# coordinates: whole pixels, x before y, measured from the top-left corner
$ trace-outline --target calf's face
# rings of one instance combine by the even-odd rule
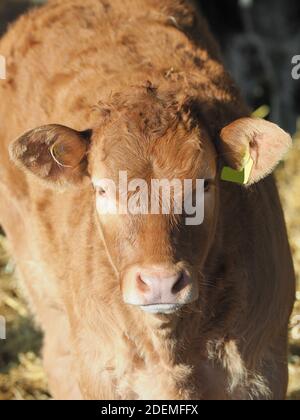
[[[138,116],[130,115],[129,111],[116,121],[110,122],[106,127],[94,132],[95,138],[90,150],[89,169],[95,189],[99,227],[116,270],[119,274],[124,301],[129,304],[140,306],[146,311],[157,311],[170,312],[198,298],[198,278],[210,246],[217,217],[217,163],[216,152],[204,129],[199,128],[188,131],[181,120],[169,121],[169,115],[164,115],[164,110],[158,107],[157,114],[151,112]],[[152,129],[144,130],[132,125],[133,120],[137,126],[142,118],[150,119],[159,116],[169,122],[159,136]],[[188,194],[190,201],[202,202],[204,194],[205,216],[197,225],[196,215],[186,215],[184,201]],[[151,205],[156,197],[158,207]],[[203,181],[197,189],[197,179]],[[187,225],[187,219],[192,223],[195,219],[195,224]],[[186,190],[183,189],[186,180]],[[122,189],[123,183],[127,188]]]
[[[99,121],[90,129],[82,133],[66,127],[55,125],[46,126],[30,131],[13,143],[10,150],[12,158],[21,168],[31,172],[54,187],[76,183],[88,176],[94,187],[96,216],[99,240],[103,241],[110,261],[119,277],[124,302],[141,308],[152,313],[171,313],[199,298],[201,275],[210,249],[214,242],[219,211],[219,169],[220,153],[233,169],[242,170],[247,155],[254,161],[248,184],[259,180],[271,171],[290,145],[290,137],[275,125],[261,120],[246,118],[236,121],[223,129],[216,147],[205,128],[187,106],[188,100],[180,105],[173,93],[160,94],[152,87],[138,88],[124,95],[115,95],[108,104],[101,104],[97,109]],[[187,214],[186,205],[189,201],[195,214]]]

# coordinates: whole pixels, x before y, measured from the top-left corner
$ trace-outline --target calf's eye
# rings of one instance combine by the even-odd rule
[[[207,192],[210,190],[210,185],[211,185],[209,180],[205,180],[204,183],[204,191]]]
[[[105,189],[101,187],[97,187],[96,190],[98,196],[103,197],[107,194],[106,193]]]

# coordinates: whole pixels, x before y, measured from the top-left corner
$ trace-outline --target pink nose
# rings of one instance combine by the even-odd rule
[[[174,304],[178,303],[179,298],[183,295],[185,290],[188,289],[192,281],[191,277],[184,271],[176,273],[172,272],[156,271],[151,272],[141,272],[136,276],[137,290],[140,295],[145,305],[170,304]]]

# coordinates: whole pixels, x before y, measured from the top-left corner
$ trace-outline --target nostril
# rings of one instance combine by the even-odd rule
[[[175,294],[177,294],[182,290],[188,285],[188,276],[183,272],[182,271],[178,277],[178,279],[174,285],[172,289],[172,293]]]
[[[140,291],[143,292],[149,291],[150,289],[149,285],[144,281],[141,275],[138,275],[137,278],[137,285]]]

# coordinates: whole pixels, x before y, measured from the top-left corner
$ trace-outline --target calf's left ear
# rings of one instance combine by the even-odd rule
[[[230,167],[223,170],[222,179],[243,184],[250,185],[262,179],[271,173],[292,145],[292,140],[289,134],[282,130],[277,125],[262,119],[256,118],[241,118],[226,126],[221,132],[220,136],[221,140],[220,145],[220,151],[225,161]]]
[[[10,145],[10,157],[20,168],[32,174],[45,181],[50,185],[58,185],[73,184],[81,181],[86,173],[87,165],[87,152],[89,147],[91,134],[90,130],[80,132],[64,126],[58,125],[46,125],[27,132]]]

